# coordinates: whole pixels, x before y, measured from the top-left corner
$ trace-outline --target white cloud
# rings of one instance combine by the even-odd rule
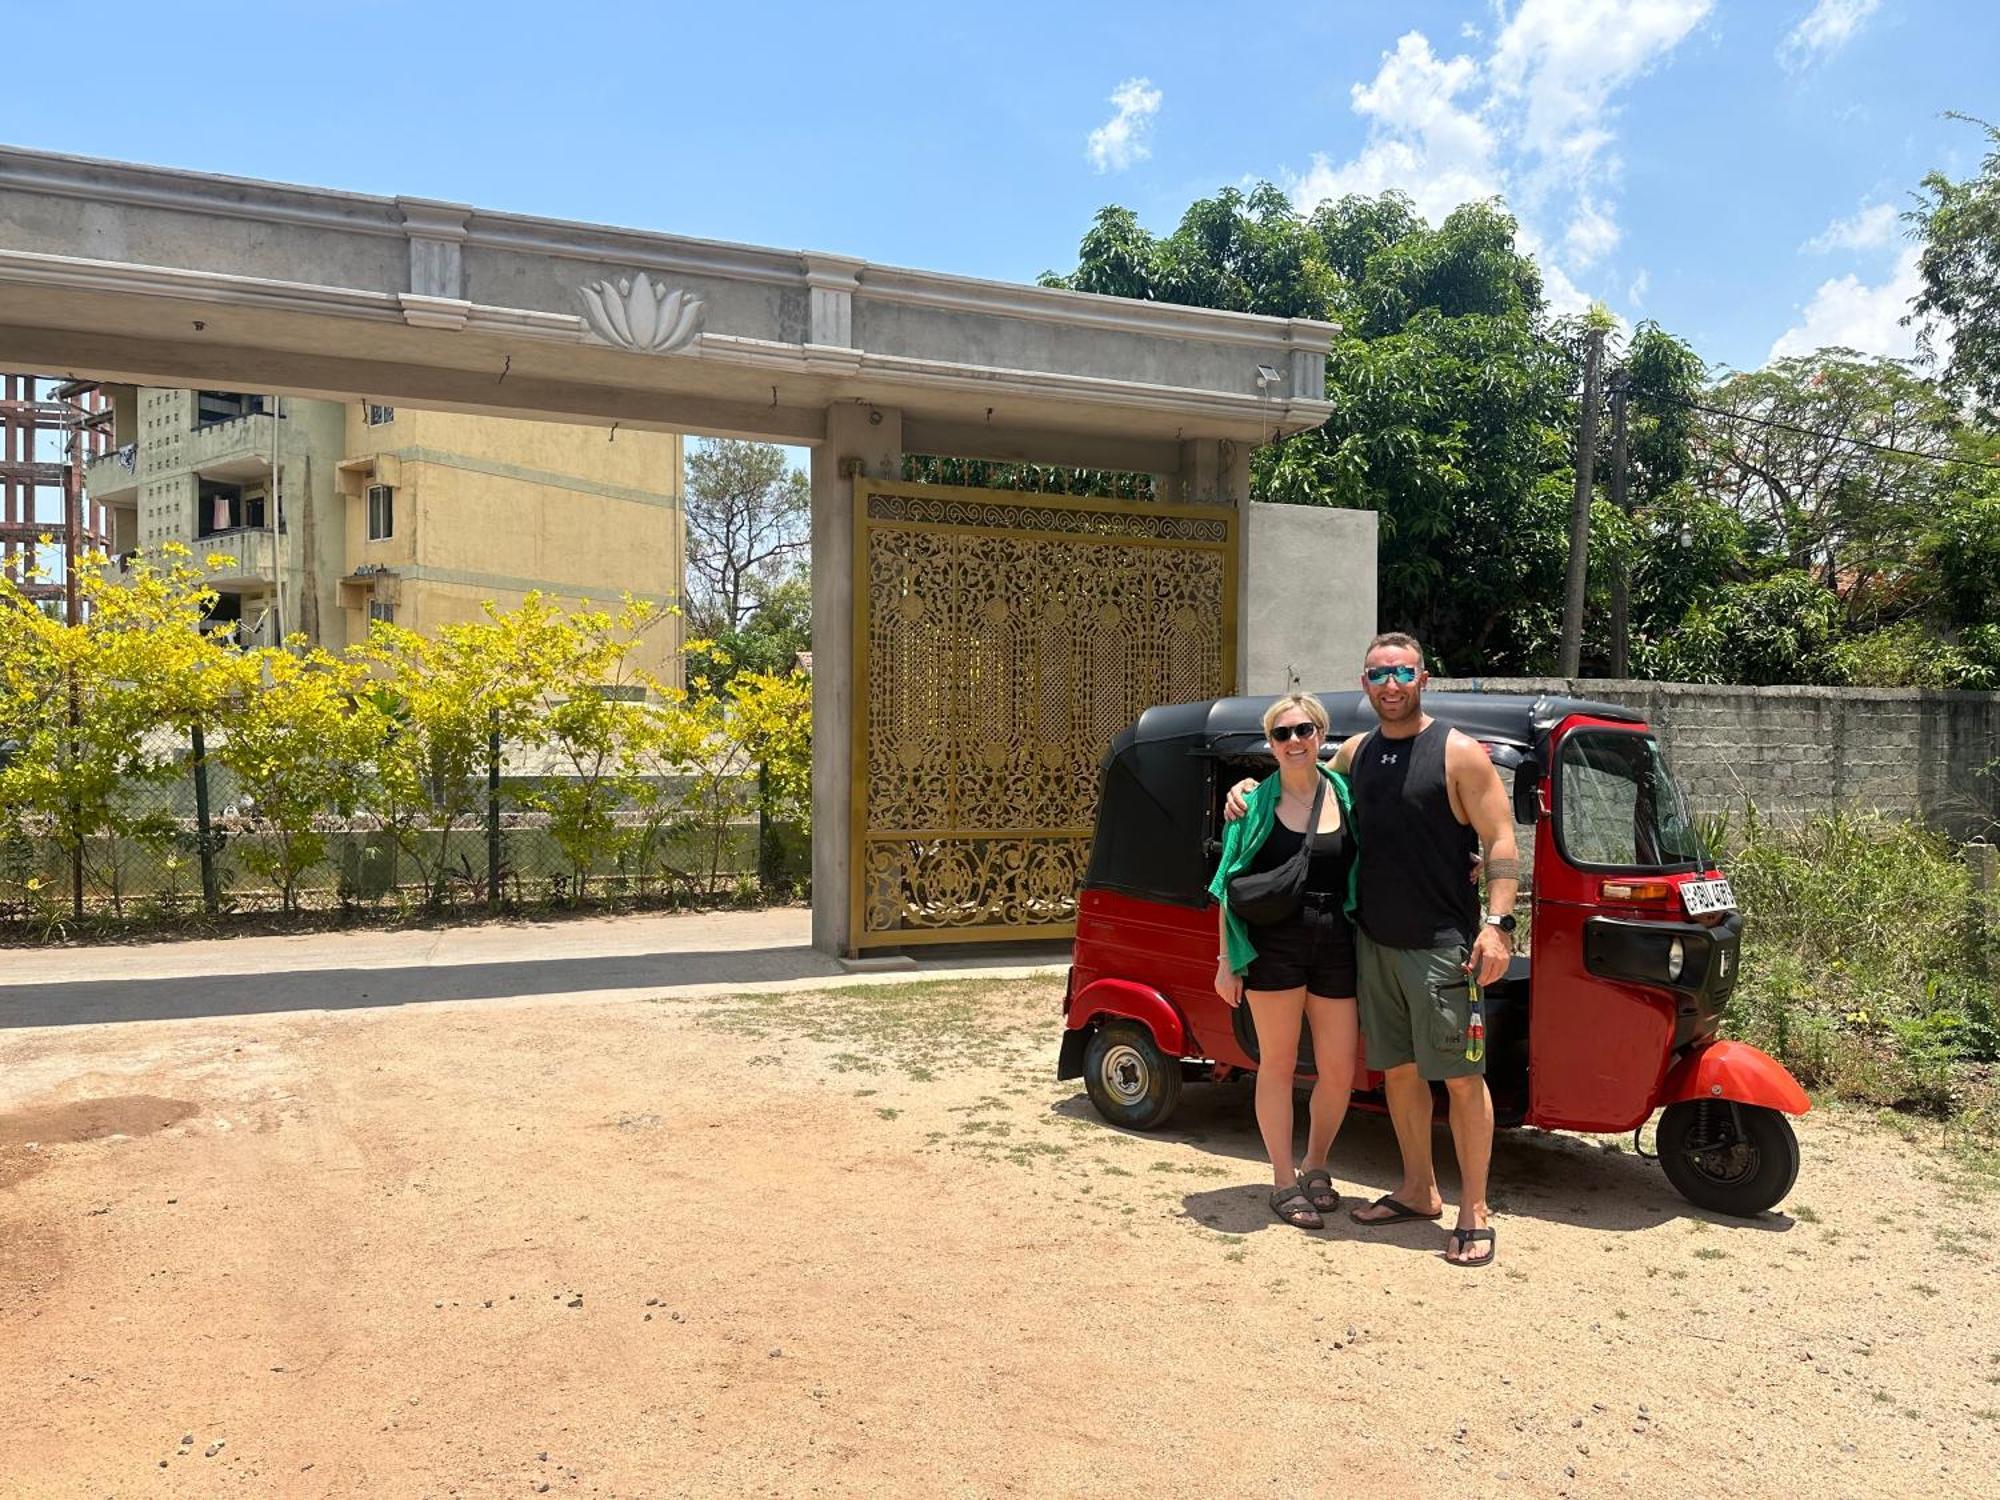
[[[1522,146],[1552,165],[1588,166],[1612,137],[1608,128],[1611,97],[1664,59],[1710,11],[1714,0],[1523,0],[1498,37],[1490,64],[1495,99],[1522,110],[1519,133]]]
[[[1902,251],[1887,282],[1870,286],[1853,273],[1821,283],[1797,323],[1773,343],[1768,359],[1808,353],[1822,347],[1839,346],[1886,357],[1907,358],[1915,354],[1914,330],[1900,324],[1920,286],[1917,251],[1913,246]]]
[[[1825,253],[1836,250],[1863,250],[1886,249],[1895,242],[1899,214],[1895,207],[1887,203],[1862,206],[1851,216],[1833,221],[1821,233],[1806,241],[1800,250],[1815,253]]]
[[[1593,199],[1586,197],[1580,200],[1564,234],[1564,247],[1571,262],[1580,269],[1586,268],[1616,248],[1621,238],[1621,231],[1606,209]]]
[[[1543,292],[1549,313],[1556,318],[1578,317],[1590,311],[1598,299],[1578,286],[1559,263],[1540,251],[1531,241],[1524,239],[1520,248],[1536,260],[1543,276]]]
[[[1665,60],[1713,9],[1713,0],[1523,0],[1511,10],[1495,6],[1501,25],[1484,60],[1469,55],[1441,58],[1421,31],[1402,35],[1372,80],[1351,89],[1352,108],[1369,123],[1362,149],[1345,162],[1317,153],[1308,172],[1290,184],[1294,201],[1303,211],[1343,194],[1402,190],[1433,224],[1460,204],[1503,194],[1524,225],[1523,243],[1541,262],[1551,307],[1559,311],[1582,310],[1590,301],[1571,278],[1611,254],[1623,237],[1616,216],[1616,98],[1621,91]]]
[[[1632,279],[1626,290],[1626,301],[1631,304],[1635,311],[1643,308],[1645,299],[1650,289],[1650,274],[1646,268],[1641,268]]]
[[[1123,170],[1151,155],[1148,140],[1153,119],[1163,103],[1163,93],[1144,77],[1129,79],[1119,84],[1109,98],[1116,111],[1107,122],[1091,131],[1088,140],[1087,154],[1098,171]]]
[[[1845,45],[1880,6],[1882,0],[1817,0],[1811,11],[1801,18],[1779,45],[1776,57],[1788,71],[1800,71],[1827,57]]]
[[[1374,80],[1351,88],[1352,108],[1369,121],[1368,136],[1358,156],[1337,166],[1325,154],[1315,154],[1310,171],[1291,186],[1294,202],[1307,212],[1319,202],[1352,194],[1376,195],[1393,187],[1408,193],[1421,213],[1434,222],[1461,204],[1490,197],[1503,190],[1494,136],[1477,112],[1463,106],[1458,99],[1479,80],[1479,65],[1467,56],[1438,59],[1425,35],[1414,31],[1400,38],[1394,52],[1385,55]]]

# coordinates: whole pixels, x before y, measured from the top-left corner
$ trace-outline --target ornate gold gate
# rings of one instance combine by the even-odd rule
[[[857,480],[851,930],[855,947],[1070,936],[1095,813],[1098,765],[1113,736],[1149,705],[1217,697],[1234,690],[1237,518],[1226,508],[1073,499],[1013,492]]]

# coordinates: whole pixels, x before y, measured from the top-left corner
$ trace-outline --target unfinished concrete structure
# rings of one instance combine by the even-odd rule
[[[0,564],[26,596],[74,621],[81,606],[75,586],[77,559],[108,544],[108,522],[102,507],[85,498],[81,481],[86,464],[106,446],[111,413],[96,391],[28,373],[0,373]]]
[[[870,495],[887,497],[873,524],[892,525],[906,455],[945,455],[1087,466],[1155,475],[1161,500],[1211,518],[1158,517],[1197,549],[1219,547],[1231,579],[1215,680],[1227,688],[1247,682],[1242,532],[1252,448],[1325,420],[1324,367],[1334,330],[1325,324],[1151,304],[875,265],[847,256],[768,249],[498,213],[427,199],[375,197],[12,150],[0,151],[0,360],[156,386],[230,383],[291,394],[773,440],[813,449],[815,943],[842,952],[879,939],[854,927],[863,881],[856,826],[870,827],[865,771],[878,750],[865,715],[857,719],[856,655],[895,580],[857,586],[856,547],[870,524]],[[932,807],[938,826],[900,831],[913,861],[990,837],[949,824],[950,808]],[[1300,597],[1374,591],[1373,575],[1334,556],[1311,567]],[[1063,516],[1044,506],[1034,536],[1090,536],[1140,547],[1080,504]],[[905,507],[908,527],[949,531],[953,496]],[[1095,764],[1069,765],[1061,773],[1088,798]]]

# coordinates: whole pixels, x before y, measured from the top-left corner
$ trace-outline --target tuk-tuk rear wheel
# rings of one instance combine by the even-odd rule
[[[1163,1124],[1177,1107],[1183,1086],[1179,1060],[1164,1056],[1146,1026],[1130,1021],[1116,1021],[1099,1026],[1089,1040],[1084,1053],[1084,1077],[1088,1095],[1101,1116],[1110,1123],[1131,1130],[1151,1130]]]
[[[1657,1151],[1664,1171],[1675,1188],[1697,1206],[1732,1216],[1751,1217],[1770,1209],[1790,1191],[1798,1172],[1801,1155],[1791,1121],[1775,1110],[1721,1100],[1704,1099],[1677,1103],[1663,1111],[1657,1134]]]

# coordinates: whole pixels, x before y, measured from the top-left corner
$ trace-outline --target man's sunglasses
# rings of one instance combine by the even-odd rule
[[[1316,737],[1319,731],[1317,725],[1309,721],[1292,725],[1276,725],[1269,731],[1269,740],[1273,743],[1282,745],[1295,737],[1301,741],[1308,741]]]
[[[1419,672],[1418,668],[1405,664],[1365,668],[1365,680],[1372,686],[1384,686],[1392,680],[1398,684],[1408,686],[1415,682]]]

